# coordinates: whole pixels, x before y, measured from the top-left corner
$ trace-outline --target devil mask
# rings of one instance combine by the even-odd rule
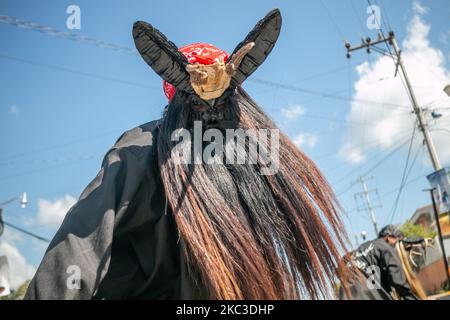
[[[273,10],[265,18],[261,20],[241,43],[240,42],[229,58],[226,52],[207,44],[195,44],[183,47],[179,49],[159,31],[146,22],[139,21],[134,24],[133,35],[136,46],[143,58],[164,81],[164,88],[170,103],[176,90],[181,95],[189,96],[189,101],[195,109],[201,112],[206,123],[220,119],[224,117],[220,109],[220,105],[224,97],[233,93],[237,87],[259,67],[271,52],[280,33],[281,17],[279,10]]]

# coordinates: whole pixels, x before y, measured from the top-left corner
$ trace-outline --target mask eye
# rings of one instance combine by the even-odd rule
[[[229,100],[230,99],[226,98],[224,99],[220,99],[222,100],[218,102],[215,106],[216,109],[220,110],[224,108],[227,104]]]
[[[192,96],[191,101],[191,107],[198,111],[202,112],[206,110],[207,109],[203,102],[196,96]]]

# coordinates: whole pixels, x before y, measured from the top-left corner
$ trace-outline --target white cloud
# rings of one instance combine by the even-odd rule
[[[300,133],[293,137],[293,142],[299,147],[305,146],[311,148],[312,148],[316,145],[318,138],[317,136],[311,133]]]
[[[58,228],[61,224],[66,214],[69,210],[76,202],[76,198],[70,195],[66,195],[62,198],[56,199],[55,201],[51,201],[46,199],[38,199],[38,207],[37,220],[39,224],[53,228]]]
[[[3,240],[9,243],[13,243],[18,242],[23,240],[22,234],[6,226],[3,234],[1,238]]]
[[[418,1],[414,1],[413,4],[413,8],[414,12],[415,12],[420,15],[424,15],[428,13],[429,9],[428,7],[424,6]]]
[[[25,258],[17,249],[14,245],[5,241],[0,241],[0,255],[4,255],[7,256],[9,268],[11,288],[16,289],[21,285],[28,280],[32,278],[36,271],[34,267],[26,262]]]
[[[281,112],[284,117],[291,120],[297,118],[297,117],[302,115],[305,113],[305,109],[301,106],[299,105],[295,105],[293,106],[292,106],[281,109]]]
[[[32,278],[35,273],[36,269],[32,265],[28,264],[25,258],[18,250],[15,245],[15,242],[22,240],[22,236],[17,232],[6,229],[1,241],[0,242],[0,256],[6,256],[8,260],[9,270],[9,277],[11,288],[14,290],[28,280]]]
[[[366,158],[364,154],[359,150],[348,145],[347,146],[343,148],[339,151],[339,155],[344,158],[347,162],[349,162],[353,164],[359,164],[366,160]]]
[[[348,122],[361,123],[370,122],[365,126],[354,126],[345,134],[343,146],[339,153],[346,160],[352,163],[359,163],[365,161],[366,157],[364,153],[374,148],[381,150],[391,149],[411,135],[415,118],[411,113],[410,101],[399,76],[394,79],[395,67],[391,58],[384,56],[380,56],[371,63],[365,62],[356,68],[359,78],[354,86],[355,92],[351,106],[351,111],[347,118]],[[418,102],[423,107],[435,108],[450,107],[450,99],[443,91],[444,86],[450,82],[450,71],[445,68],[445,56],[441,51],[431,46],[428,37],[431,26],[425,22],[422,16],[428,11],[416,1],[413,5],[415,13],[408,25],[406,39],[401,43],[403,59]],[[450,163],[450,151],[448,147],[450,139],[447,131],[450,126],[450,111],[444,109],[439,111],[444,115],[437,122],[430,121],[431,134],[442,162],[446,164]],[[375,101],[386,102],[385,106],[377,104],[364,103],[363,101]],[[416,143],[421,143],[423,139],[419,132],[416,136]],[[404,107],[396,107],[392,105],[406,106]]]

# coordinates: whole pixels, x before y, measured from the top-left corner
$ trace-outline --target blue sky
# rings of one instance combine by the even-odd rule
[[[283,28],[277,45],[267,60],[243,86],[255,99],[322,169],[335,189],[348,217],[344,219],[352,240],[355,234],[365,230],[373,237],[372,227],[366,214],[355,210],[354,193],[362,191],[360,185],[351,183],[369,170],[369,187],[378,189],[382,206],[376,212],[380,226],[389,221],[405,163],[408,145],[395,152],[398,143],[406,143],[412,132],[408,104],[403,102],[404,92],[392,92],[392,88],[400,83],[398,78],[392,79],[394,67],[383,67],[379,55],[375,53],[369,56],[363,51],[356,52],[351,60],[346,60],[343,38],[356,45],[364,35],[376,38],[376,31],[366,28],[368,2],[362,0],[320,1],[194,1],[16,1],[2,0],[0,4],[0,14],[37,23],[61,30],[102,40],[134,49],[131,28],[134,21],[143,19],[153,24],[179,46],[199,41],[208,42],[231,52],[258,20],[276,6],[283,14]],[[0,170],[0,202],[25,191],[29,194],[30,205],[23,210],[16,203],[5,207],[5,220],[49,238],[55,233],[55,225],[44,214],[56,214],[77,197],[98,171],[103,156],[123,131],[159,117],[166,102],[160,79],[138,56],[0,23],[0,131],[1,139]],[[371,3],[382,6],[382,19],[395,31],[400,44],[409,37],[410,51],[420,62],[409,63],[413,85],[424,82],[427,88],[417,85],[419,100],[435,108],[443,108],[444,120],[431,124],[438,129],[435,134],[444,165],[450,165],[450,157],[445,145],[450,136],[443,131],[449,123],[446,111],[450,104],[441,94],[443,85],[449,76],[450,20],[450,6],[447,0],[432,0],[419,2],[378,0]],[[406,186],[400,199],[393,221],[398,224],[410,217],[416,208],[429,203],[429,195],[421,191],[429,186],[425,176],[433,171],[425,151],[419,149],[421,139],[417,133],[412,156],[418,155],[408,179],[414,181]],[[9,231],[3,238],[17,261],[29,267],[27,272],[38,265],[46,247],[37,240]],[[81,8],[81,30],[66,30],[67,8],[72,3]],[[401,120],[390,124],[405,129],[391,131],[383,122],[392,116],[393,108],[400,111],[393,116]],[[260,84],[257,79],[299,87],[297,91]],[[378,103],[359,107],[353,97],[361,97]],[[375,117],[388,115],[380,121],[379,133],[373,131]],[[359,150],[356,157],[348,157],[346,146]],[[377,77],[372,92],[370,79],[375,72]],[[389,105],[393,100],[402,106],[396,109]],[[427,33],[423,26],[432,27]]]

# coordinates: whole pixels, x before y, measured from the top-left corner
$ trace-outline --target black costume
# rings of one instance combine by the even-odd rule
[[[350,283],[349,289],[351,294],[351,299],[362,300],[370,299],[371,300],[383,300],[392,299],[390,293],[393,288],[403,299],[410,300],[417,300],[416,296],[412,292],[410,286],[406,279],[403,269],[395,248],[389,245],[384,238],[379,238],[375,240],[366,242],[359,246],[351,255],[352,265],[357,268],[362,272],[363,277],[355,277]],[[379,282],[377,288],[373,289],[366,287],[370,277],[374,276],[373,271],[373,266],[379,267]],[[341,299],[345,293],[341,290]]]
[[[170,210],[167,206],[157,167],[155,148],[158,121],[154,121],[129,131],[122,135],[112,149],[106,154],[99,174],[85,189],[76,205],[68,213],[62,225],[53,239],[37,272],[29,287],[25,299],[80,299],[103,298],[111,299],[130,298],[165,299],[188,299],[205,297],[199,288],[192,283],[186,272],[180,251],[181,246]],[[70,289],[66,282],[70,275],[66,271],[70,265],[79,266],[81,273],[81,289]]]

